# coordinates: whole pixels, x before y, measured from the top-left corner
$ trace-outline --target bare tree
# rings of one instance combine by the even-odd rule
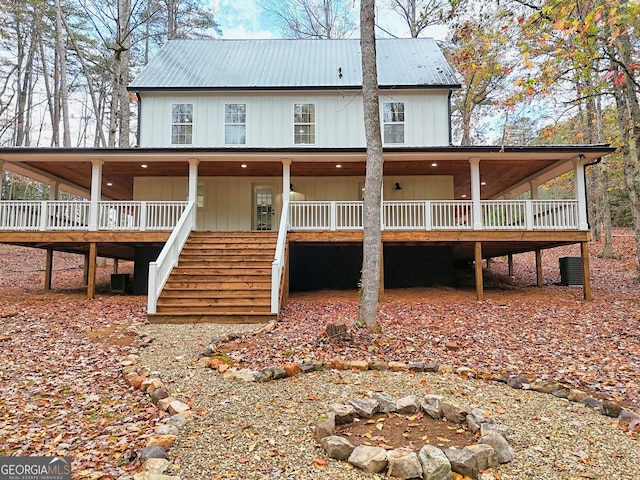
[[[361,30],[362,82],[364,117],[367,152],[363,222],[364,231],[363,248],[363,261],[359,310],[359,320],[373,331],[379,330],[377,319],[377,311],[379,298],[381,243],[381,212],[383,169],[383,148],[381,136],[376,56],[374,0],[362,0],[360,14]]]
[[[443,24],[452,18],[461,2],[458,0],[388,0],[390,7],[400,15],[408,26],[411,37],[416,38],[427,28],[434,25]]]
[[[352,2],[347,0],[272,0],[263,2],[263,9],[273,17],[274,21],[285,37],[297,39],[329,39],[348,38],[356,29]]]

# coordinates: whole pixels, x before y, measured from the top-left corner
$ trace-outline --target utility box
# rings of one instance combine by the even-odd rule
[[[125,293],[130,291],[130,274],[111,274],[110,287],[110,292],[120,292]]]
[[[579,285],[583,285],[582,257],[561,257],[559,259],[561,279],[561,286]]]

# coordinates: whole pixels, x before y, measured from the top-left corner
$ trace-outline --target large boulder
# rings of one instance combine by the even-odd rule
[[[354,466],[369,473],[382,473],[387,467],[387,454],[385,449],[380,447],[361,445],[355,448],[348,459],[349,463]]]

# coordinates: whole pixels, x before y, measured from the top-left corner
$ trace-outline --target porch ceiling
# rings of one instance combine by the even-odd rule
[[[0,148],[0,160],[6,161],[4,168],[44,181],[51,179],[57,180],[65,190],[87,195],[91,185],[91,159],[104,160],[102,190],[103,196],[116,200],[127,200],[133,197],[133,177],[188,176],[188,159],[199,158],[198,176],[223,176],[280,177],[282,173],[282,159],[287,158],[292,161],[291,176],[365,176],[366,153],[365,149],[320,149],[314,148],[282,149],[187,149],[169,148],[111,149],[61,149]],[[470,197],[470,173],[469,158],[479,158],[481,181],[486,182],[481,189],[482,199],[490,199],[509,191],[520,193],[526,189],[526,181],[536,177],[542,182],[570,170],[574,159],[582,155],[586,161],[594,161],[615,150],[603,145],[584,145],[578,146],[508,147],[459,147],[393,148],[385,149],[384,176],[420,175],[453,175],[455,198]]]

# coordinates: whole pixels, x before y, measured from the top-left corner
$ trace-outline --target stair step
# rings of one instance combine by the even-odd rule
[[[270,288],[240,290],[235,288],[231,290],[217,289],[208,290],[199,288],[198,290],[192,289],[164,289],[160,298],[214,298],[218,299],[229,298],[244,298],[249,299],[266,298],[270,298],[271,296]]]
[[[277,319],[277,315],[270,313],[239,312],[223,314],[213,314],[204,312],[202,313],[184,313],[148,314],[148,319],[149,323],[191,324],[202,323],[241,323],[246,324],[265,323]]]
[[[271,283],[270,279],[267,281],[215,281],[196,281],[192,279],[188,279],[183,281],[177,281],[170,277],[165,285],[165,289],[177,289],[212,290],[235,290],[258,289],[271,289]]]
[[[245,311],[250,311],[256,308],[270,307],[270,297],[258,298],[241,298],[237,297],[215,298],[168,298],[162,295],[158,300],[157,304],[159,309],[172,306],[176,307],[203,308],[224,308],[241,306],[245,307]]]
[[[203,267],[212,268],[221,267],[228,268],[243,267],[248,265],[252,268],[271,268],[273,260],[249,260],[242,258],[226,258],[222,259],[218,258],[212,259],[206,258],[200,258],[188,256],[189,257],[180,257],[178,265],[181,267],[195,265]]]
[[[223,275],[228,276],[257,275],[271,275],[271,267],[263,267],[253,268],[244,266],[234,267],[206,267],[195,265],[180,265],[174,268],[173,273],[177,275]]]
[[[204,314],[219,313],[217,314],[246,312],[253,313],[270,313],[271,304],[262,306],[258,305],[218,305],[214,304],[210,305],[200,304],[191,304],[169,305],[167,306],[158,304],[157,309],[157,313],[167,313],[178,314],[183,313],[190,314],[197,313]]]

